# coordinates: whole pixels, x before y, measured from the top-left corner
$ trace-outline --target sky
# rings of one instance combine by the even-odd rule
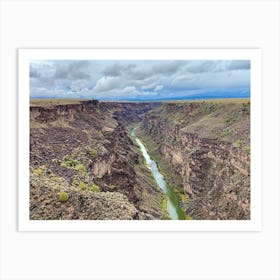
[[[160,100],[214,98],[250,97],[250,60],[52,60],[32,60],[30,63],[30,98],[82,98],[104,100]]]

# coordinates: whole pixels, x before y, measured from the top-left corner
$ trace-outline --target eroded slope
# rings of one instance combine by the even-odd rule
[[[147,113],[143,122],[140,126],[139,135],[146,143],[150,151],[162,167],[169,182],[177,191],[181,195],[182,205],[187,215],[193,219],[250,219],[250,100],[214,100],[212,101],[181,102],[165,103],[156,109]]]
[[[143,158],[139,156],[138,147],[132,141],[127,133],[126,129],[121,122],[116,119],[114,105],[111,109],[96,101],[82,101],[75,104],[53,104],[49,101],[47,107],[40,103],[30,107],[30,219],[166,219],[166,212],[163,208],[164,195],[157,186],[150,173],[144,165]]]

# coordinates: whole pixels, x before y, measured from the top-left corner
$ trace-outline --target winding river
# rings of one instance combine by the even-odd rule
[[[167,197],[167,211],[170,217],[170,219],[174,220],[178,220],[185,219],[185,216],[182,210],[181,211],[179,200],[177,195],[170,187],[165,180],[163,176],[159,171],[158,167],[155,161],[151,159],[151,158],[146,148],[139,138],[135,136],[135,129],[134,127],[131,131],[131,135],[135,140],[139,146],[144,157],[146,162],[147,168],[149,168],[158,186],[163,190]]]

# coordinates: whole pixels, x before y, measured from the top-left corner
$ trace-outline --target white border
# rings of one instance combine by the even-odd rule
[[[18,180],[19,184],[18,189],[18,230],[21,231],[262,231],[262,225],[262,126],[262,74],[261,49],[18,49],[18,86],[19,106],[18,119],[19,125],[18,132],[19,138],[18,142],[19,158],[18,164],[19,176]],[[95,221],[73,220],[45,221],[29,220],[29,60],[55,60],[57,59],[88,60],[147,60],[151,59],[156,60],[173,60],[177,59],[184,60],[225,60],[230,59],[235,60],[241,60],[245,59],[251,61],[251,220],[241,221],[199,221],[195,220],[187,221]]]

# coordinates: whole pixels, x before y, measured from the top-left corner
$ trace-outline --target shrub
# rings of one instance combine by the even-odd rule
[[[86,168],[83,164],[79,164],[77,165],[76,165],[75,169],[82,172],[86,172]]]
[[[72,156],[67,155],[63,157],[62,161],[60,161],[60,165],[63,167],[65,167],[69,169],[72,169],[83,172],[86,172],[86,167],[81,163],[79,161],[72,158],[70,157]]]
[[[87,152],[90,156],[94,158],[97,157],[98,154],[96,150],[92,148],[89,148],[87,151]]]
[[[230,133],[230,132],[228,129],[227,131],[223,131],[221,134],[221,137],[225,137],[229,135]]]
[[[75,167],[78,163],[78,161],[73,159],[68,155],[67,155],[63,157],[61,164],[61,166],[66,167]]]
[[[169,198],[165,197],[162,202],[162,208],[164,212],[167,212],[167,209],[168,199]]]
[[[79,180],[77,179],[73,179],[72,184],[73,185],[79,185]]]
[[[69,195],[65,192],[61,192],[59,195],[59,200],[60,202],[64,202],[68,201],[69,197]]]
[[[39,175],[42,174],[43,170],[39,168],[38,169],[34,169],[33,172]]]
[[[100,192],[100,190],[99,186],[98,186],[94,184],[95,185],[92,185],[89,189],[90,191],[95,192]]]
[[[78,153],[76,149],[75,151],[73,151],[72,155],[71,153],[71,158],[76,158]]]
[[[242,103],[243,107],[249,107],[250,105],[250,101]]]
[[[246,153],[250,154],[250,147],[248,146],[246,146],[243,148]]]
[[[80,182],[79,184],[79,188],[82,190],[84,190],[88,187],[87,186],[84,182]]]
[[[233,146],[239,148],[242,146],[243,142],[243,140],[239,140],[241,139],[237,140],[237,141],[233,143]]]
[[[188,220],[192,220],[192,217],[187,214],[186,213],[185,219]]]

